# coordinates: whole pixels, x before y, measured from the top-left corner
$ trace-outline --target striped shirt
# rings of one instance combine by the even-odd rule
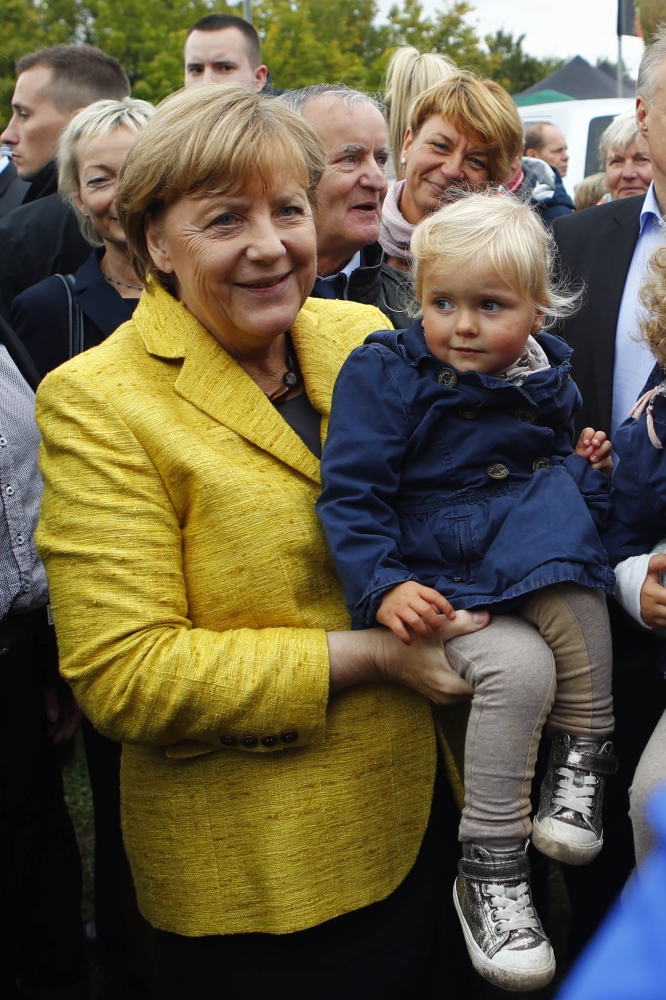
[[[47,581],[44,567],[36,551],[34,535],[38,519],[42,490],[42,482],[37,466],[37,454],[40,442],[40,436],[34,418],[35,395],[19,372],[4,346],[0,345],[0,495],[2,499],[0,521],[0,621],[9,612],[26,612],[44,605],[48,599]]]

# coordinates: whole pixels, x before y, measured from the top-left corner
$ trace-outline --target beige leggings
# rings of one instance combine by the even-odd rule
[[[484,630],[449,641],[446,652],[453,668],[475,688],[465,743],[465,803],[458,839],[477,843],[522,840],[531,834],[530,792],[541,731],[546,720],[549,735],[561,731],[573,735],[606,737],[613,732],[611,685],[611,640],[604,592],[568,583],[545,588],[529,595],[514,615],[496,615]]]

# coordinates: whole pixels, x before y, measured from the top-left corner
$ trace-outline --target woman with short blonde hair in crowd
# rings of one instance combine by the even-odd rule
[[[136,270],[146,289],[131,321],[104,344],[47,376],[38,394],[37,417],[44,439],[41,465],[46,486],[37,543],[47,568],[63,673],[96,726],[122,744],[123,829],[141,912],[162,934],[187,1000],[221,995],[236,998],[281,989],[319,1000],[420,997],[436,949],[440,906],[439,874],[447,832],[454,852],[455,819],[443,823],[433,803],[437,753],[430,700],[445,704],[472,692],[445,661],[443,639],[487,624],[487,613],[436,621],[434,631],[408,648],[380,627],[353,633],[314,506],[320,487],[319,461],[336,375],[351,349],[388,321],[375,307],[308,296],[316,275],[316,236],[310,204],[327,160],[322,142],[305,118],[244,86],[195,87],[167,98],[136,141],[123,171],[117,206]],[[439,775],[437,801],[447,788]]]
[[[41,376],[78,353],[101,342],[131,316],[143,288],[130,260],[126,239],[117,216],[115,203],[121,169],[132,143],[154,112],[153,106],[142,100],[126,98],[120,101],[104,100],[96,102],[81,111],[73,118],[60,139],[58,157],[59,194],[76,214],[83,236],[95,248],[88,259],[74,275],[53,275],[17,296],[13,301],[10,318],[12,326],[25,343]]]
[[[387,255],[387,264],[396,271],[396,281],[405,280],[399,273],[409,269],[409,245],[415,225],[439,207],[452,187],[483,188],[489,184],[503,182],[523,144],[522,122],[513,103],[506,100],[506,92],[493,80],[483,80],[469,72],[457,72],[419,95],[412,107],[400,157],[405,177],[390,187],[383,208],[380,242]]]

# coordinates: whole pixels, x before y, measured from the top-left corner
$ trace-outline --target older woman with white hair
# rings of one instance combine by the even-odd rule
[[[154,113],[154,107],[145,101],[127,98],[120,100],[104,100],[93,103],[75,116],[61,137],[58,156],[59,192],[64,201],[69,203],[78,217],[83,236],[96,249],[74,275],[53,275],[17,296],[12,304],[11,323],[30,353],[41,376],[75,355],[102,342],[120,325],[131,317],[143,289],[129,258],[126,240],[116,214],[115,201],[120,172],[128,152],[138,132]]]
[[[614,118],[601,137],[599,149],[601,166],[604,170],[610,201],[646,194],[652,180],[652,165],[648,144],[638,128],[635,113],[631,111]]]

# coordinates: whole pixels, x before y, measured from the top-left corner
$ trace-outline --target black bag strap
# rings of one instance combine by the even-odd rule
[[[0,342],[6,349],[20,373],[30,387],[36,391],[41,379],[38,371],[26,347],[0,312]]]
[[[56,276],[61,280],[66,290],[68,301],[69,325],[69,358],[71,359],[84,351],[84,338],[85,332],[83,312],[74,299],[74,294],[75,277],[70,274],[66,275],[58,274]]]

